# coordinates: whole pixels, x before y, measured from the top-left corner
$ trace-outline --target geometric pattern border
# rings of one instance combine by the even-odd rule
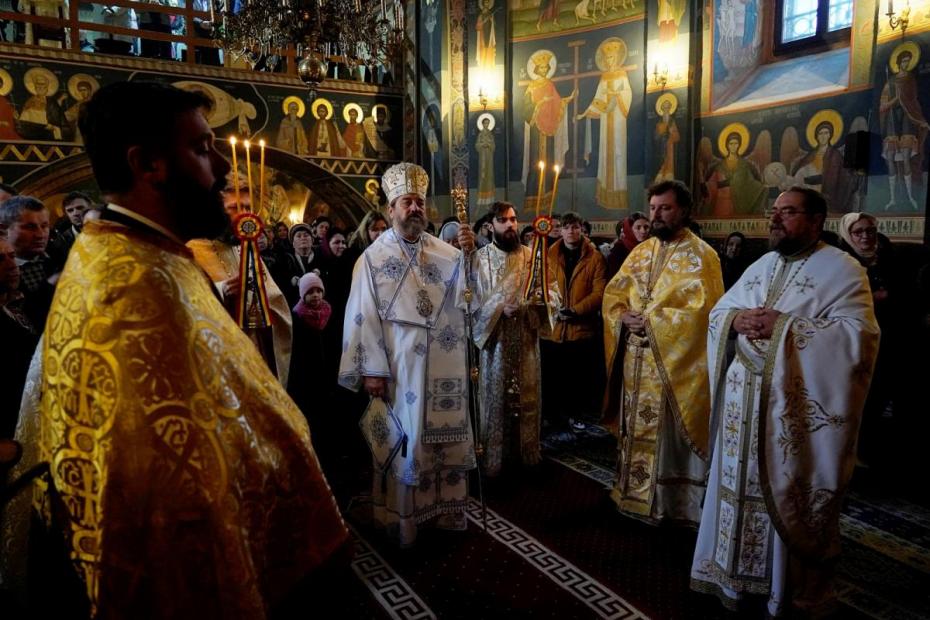
[[[492,510],[487,508],[487,533],[492,537],[512,550],[556,584],[590,608],[599,618],[610,619],[646,619],[645,615],[607,587],[567,560],[549,549],[536,539]],[[481,503],[470,498],[466,514],[469,520],[480,527],[483,521]]]
[[[363,583],[390,617],[395,620],[435,620],[436,616],[432,611],[403,578],[399,576],[355,529],[348,526],[353,539],[355,553],[351,566],[355,574]]]
[[[558,453],[549,453],[547,458],[591,479],[602,484],[608,488],[613,488],[616,478],[617,471],[605,468],[601,466],[576,456],[570,454]]]
[[[50,146],[42,145],[21,145],[9,143],[0,150],[0,161],[12,161],[23,162],[36,161],[45,163],[53,159],[63,159],[68,156],[82,152],[82,148],[77,146],[62,146],[54,145]]]

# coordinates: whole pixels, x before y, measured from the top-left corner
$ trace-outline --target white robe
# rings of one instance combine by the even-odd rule
[[[346,310],[339,384],[357,392],[363,385],[363,377],[382,377],[388,379],[388,401],[408,437],[408,449],[398,453],[391,466],[385,487],[377,470],[373,488],[375,520],[404,546],[414,543],[417,525],[436,516],[449,516],[440,526],[463,527],[467,496],[467,473],[476,463],[469,418],[467,354],[462,295],[461,253],[451,246],[425,233],[413,253],[392,228],[378,238],[356,263]],[[431,310],[426,318],[420,314],[418,303],[427,294]]]
[[[829,578],[829,560],[839,552],[839,509],[854,466],[856,438],[880,337],[865,269],[845,253],[820,242],[812,253],[787,261],[773,251],[752,264],[711,311],[708,342],[714,437],[710,478],[691,573],[693,589],[717,594],[729,608],[747,594],[767,595],[768,612],[774,616],[784,612],[788,604],[811,611],[829,605],[834,597]],[[738,311],[765,306],[781,312],[770,340],[749,341],[744,335],[729,339],[732,323]],[[793,599],[787,602],[789,577]]]

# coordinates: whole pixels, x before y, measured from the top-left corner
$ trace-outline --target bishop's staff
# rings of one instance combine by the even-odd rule
[[[484,444],[481,437],[480,402],[478,391],[479,370],[478,365],[478,354],[473,336],[473,321],[471,305],[473,294],[471,287],[473,282],[471,266],[471,255],[473,249],[468,252],[462,251],[463,268],[465,280],[465,287],[463,293],[465,304],[465,328],[467,344],[466,349],[467,364],[469,376],[468,387],[469,408],[475,448],[479,498],[481,504],[483,528],[487,531],[487,512],[483,494],[481,466],[480,462],[484,452]],[[468,227],[469,223],[467,204],[467,190],[461,187],[450,190],[451,195],[461,227]]]

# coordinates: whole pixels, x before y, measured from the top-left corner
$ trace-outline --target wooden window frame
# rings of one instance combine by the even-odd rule
[[[765,58],[769,62],[825,51],[848,46],[851,32],[851,26],[833,31],[828,31],[829,7],[829,0],[818,0],[817,23],[817,30],[814,35],[794,41],[786,42],[782,41],[784,22],[784,6],[785,0],[775,0],[766,3],[771,9],[768,19],[764,19],[763,26],[772,38],[765,47],[772,52]]]

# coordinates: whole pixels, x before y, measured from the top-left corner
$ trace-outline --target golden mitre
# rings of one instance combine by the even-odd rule
[[[416,194],[425,200],[429,182],[429,177],[425,170],[417,164],[402,162],[389,168],[382,176],[382,187],[387,198],[388,204],[392,203],[395,199],[406,194]]]

